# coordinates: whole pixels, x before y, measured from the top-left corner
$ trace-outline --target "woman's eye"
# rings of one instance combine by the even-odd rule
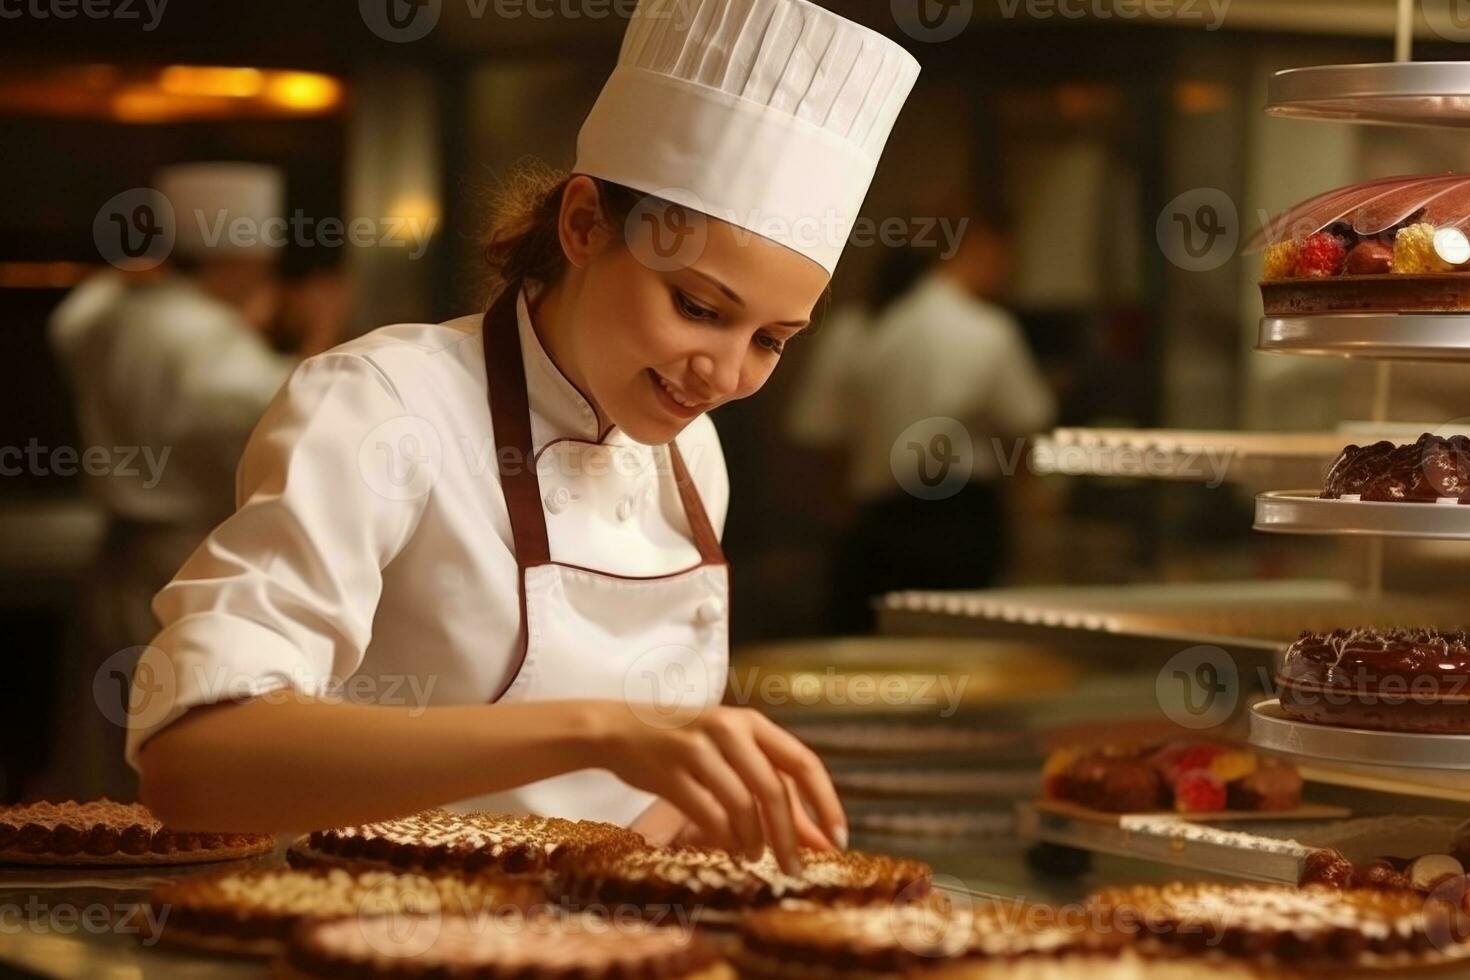
[[[702,306],[695,302],[683,292],[676,290],[674,294],[676,306],[681,314],[690,319],[703,320],[714,320],[718,315],[715,311]]]
[[[768,350],[779,355],[784,351],[784,343],[776,338],[768,335],[761,334],[757,336],[757,342]]]

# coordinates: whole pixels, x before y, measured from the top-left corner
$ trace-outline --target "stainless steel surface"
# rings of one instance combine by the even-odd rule
[[[1025,838],[1142,860],[1224,876],[1259,880],[1296,883],[1300,876],[1300,866],[1307,849],[1283,843],[1277,838],[1257,838],[1264,843],[1277,845],[1252,849],[1240,843],[1252,835],[1237,832],[1220,834],[1218,840],[1190,840],[1181,832],[1197,826],[1181,820],[1172,822],[1174,833],[1166,828],[1170,821],[1157,821],[1157,828],[1144,831],[1123,828],[1117,824],[1077,818],[1040,809],[1028,802],[1017,805],[1018,832]]]
[[[1293,118],[1403,125],[1470,126],[1470,62],[1403,62],[1320,66],[1277,71],[1269,80],[1266,112],[1273,116]]]
[[[1350,763],[1362,766],[1381,766],[1397,769],[1436,769],[1432,777],[1470,787],[1470,735],[1431,735],[1358,729],[1301,722],[1288,718],[1281,710],[1278,699],[1256,703],[1252,708],[1250,722],[1250,741],[1258,747],[1320,761]]]
[[[1450,504],[1375,502],[1320,498],[1316,490],[1269,491],[1256,497],[1254,530],[1272,533],[1318,535],[1368,535],[1400,538],[1470,540],[1470,505]]]
[[[1215,485],[1228,482],[1266,486],[1319,481],[1332,460],[1352,438],[1336,432],[1257,432],[1144,429],[1059,428],[1034,440],[1029,459],[1032,471],[1044,475],[1091,476],[1159,479]]]
[[[1424,361],[1470,361],[1470,316],[1455,313],[1425,314],[1363,313],[1288,317],[1261,317],[1256,350],[1277,353],[1337,356],[1370,359]]]

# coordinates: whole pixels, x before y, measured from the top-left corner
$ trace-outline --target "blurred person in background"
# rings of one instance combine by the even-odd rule
[[[1009,534],[1000,479],[1012,459],[1004,443],[1048,427],[1055,415],[1055,399],[1036,366],[1015,317],[1001,305],[1012,271],[1012,248],[1007,221],[998,211],[972,215],[956,251],[926,269],[909,257],[895,259],[877,277],[877,307],[866,329],[844,324],[817,353],[790,422],[791,435],[805,445],[842,444],[847,454],[849,492],[859,507],[834,550],[830,626],[837,633],[864,633],[874,626],[872,599],[886,592],[906,588],[979,588],[992,584],[1006,564]],[[971,477],[953,493],[926,500],[907,491],[894,470],[894,446],[911,426],[932,418],[954,419],[966,428],[974,450]]]
[[[336,274],[318,270],[289,283],[281,277],[282,242],[263,232],[269,220],[284,221],[284,175],[272,166],[215,161],[166,167],[153,182],[175,211],[176,238],[167,263],[150,276],[103,272],[83,282],[57,307],[48,324],[49,335],[71,381],[83,446],[118,447],[132,462],[90,479],[89,489],[107,512],[107,530],[86,591],[82,654],[64,674],[64,741],[46,789],[54,794],[136,796],[134,773],[116,764],[123,746],[127,685],[135,656],[117,663],[115,653],[146,644],[158,628],[150,603],[209,530],[233,510],[235,466],[250,432],[299,358],[335,345],[346,317],[345,288]],[[116,696],[118,712],[100,711],[94,698]],[[99,669],[116,674],[116,683],[93,682]],[[245,235],[214,234],[238,222]]]

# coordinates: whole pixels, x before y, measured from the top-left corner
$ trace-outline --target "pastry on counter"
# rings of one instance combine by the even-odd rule
[[[1379,179],[1321,194],[1269,220],[1246,248],[1264,248],[1260,288],[1267,316],[1303,316],[1321,314],[1377,312],[1456,312],[1470,309],[1470,240],[1463,229],[1470,212],[1470,181],[1456,174]]]
[[[1470,504],[1470,439],[1463,435],[1444,437],[1424,432],[1414,444],[1398,445],[1385,440],[1365,446],[1348,445],[1332,464],[1320,493],[1320,498],[1384,502]]]
[[[270,853],[276,845],[273,836],[253,833],[207,833],[175,830],[164,826],[144,805],[103,799],[87,801],[37,802],[0,807],[0,863],[63,866],[131,866],[187,864],[248,858]]]
[[[922,862],[854,851],[837,852],[803,849],[803,871],[797,876],[782,871],[770,850],[754,861],[719,850],[688,847],[637,851],[598,851],[560,870],[554,892],[573,909],[642,909],[654,920],[673,909],[689,909],[702,924],[730,922],[743,913],[791,898],[831,906],[897,903],[923,900],[930,893],[932,870]]]
[[[1049,906],[1013,902],[986,901],[973,907],[954,908],[945,903],[922,903],[837,909],[774,907],[746,915],[739,923],[739,942],[731,958],[741,976],[755,980],[823,980],[847,977],[880,978],[898,977],[911,970],[934,967],[957,957],[982,957],[1008,962],[1027,957],[1058,957],[1074,951],[1113,949],[1127,937],[1098,933],[1068,919]]]
[[[1029,957],[1017,960],[963,960],[945,963],[932,969],[922,968],[909,973],[910,980],[1296,980],[1294,975],[1261,965],[1229,960],[1222,957],[1161,957],[1141,955],[1136,950],[1124,949],[1114,955],[1091,953],[1073,954],[1057,957]]]
[[[1399,971],[1462,960],[1469,956],[1463,913],[1448,903],[1429,901],[1415,892],[1258,884],[1175,883],[1103,889],[1089,897],[1086,903],[1104,925],[1186,953],[1210,952],[1295,968],[1321,970],[1372,968]]]
[[[428,876],[380,871],[354,872],[334,868],[322,870],[277,869],[221,874],[183,880],[155,887],[148,900],[155,911],[150,919],[163,925],[158,939],[169,945],[226,954],[268,957],[280,954],[294,925],[308,918],[385,915],[471,915],[546,904],[544,888],[530,880],[505,877],[449,875]]]
[[[1179,740],[1157,745],[1118,744],[1099,747],[1067,747],[1054,750],[1042,768],[1045,798],[1070,802],[1095,810],[1112,813],[1158,812],[1209,813],[1230,810],[1278,811],[1300,806],[1302,781],[1294,766],[1244,748],[1209,741]]]
[[[657,926],[625,919],[608,920],[593,915],[503,914],[446,917],[391,915],[302,922],[293,932],[284,959],[284,978],[392,978],[398,980],[459,977],[491,980],[733,980],[734,974],[712,945],[687,927]]]
[[[474,872],[545,873],[597,847],[618,851],[647,847],[639,834],[608,823],[485,813],[457,813],[441,809],[431,809],[406,817],[361,825],[317,831],[292,843],[287,859],[296,867],[331,866],[427,871],[454,870]]]
[[[1356,865],[1335,849],[1326,848],[1310,853],[1304,861],[1300,884],[1388,891],[1409,891],[1428,895],[1447,882],[1465,879],[1465,867],[1458,857],[1448,854],[1428,854],[1413,858],[1382,857]]]
[[[1304,633],[1282,654],[1275,680],[1282,713],[1298,721],[1365,729],[1437,734],[1470,734],[1470,636],[1463,631],[1445,632],[1434,629],[1340,629],[1327,633]]]

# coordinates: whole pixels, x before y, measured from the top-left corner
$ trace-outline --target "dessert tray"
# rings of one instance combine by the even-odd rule
[[[1393,62],[1318,66],[1277,71],[1269,80],[1266,112],[1274,117],[1405,125],[1470,126],[1470,64],[1466,62],[1404,62]]]
[[[1285,490],[1264,492],[1256,497],[1254,530],[1270,533],[1314,535],[1361,535],[1400,538],[1470,540],[1470,507],[1449,504],[1397,503],[1322,498],[1317,490]]]
[[[1031,471],[1041,475],[1086,476],[1158,479],[1216,485],[1221,483],[1275,485],[1317,482],[1350,435],[1333,432],[1292,432],[1085,428],[1059,428],[1034,440],[1029,459]]]

